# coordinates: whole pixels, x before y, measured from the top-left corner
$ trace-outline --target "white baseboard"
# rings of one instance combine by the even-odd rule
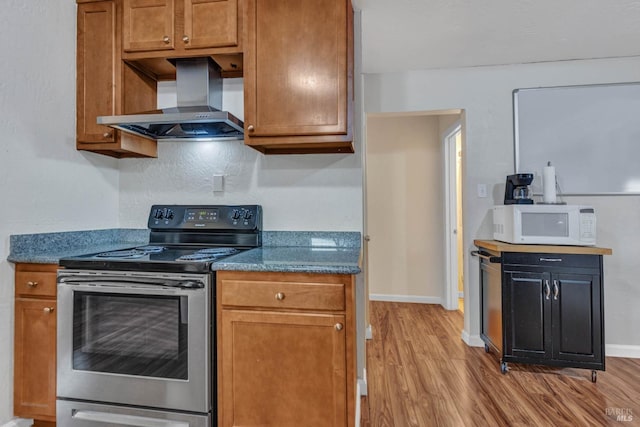
[[[480,337],[479,335],[471,335],[465,330],[463,330],[462,333],[461,337],[464,342],[469,346],[474,347],[484,347],[484,343]]]
[[[442,305],[443,301],[441,297],[412,296],[406,295],[375,294],[369,294],[369,300],[374,301],[398,302],[409,303],[436,304]]]
[[[34,421],[33,419],[15,418],[9,421],[1,426],[0,427],[27,427],[32,426]]]
[[[634,345],[625,345],[609,344],[605,344],[605,355],[608,357],[613,357],[636,358],[640,358],[640,346]]]

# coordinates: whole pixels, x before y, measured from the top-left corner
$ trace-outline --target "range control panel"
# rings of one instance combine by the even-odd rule
[[[240,230],[253,231],[262,229],[262,209],[260,205],[238,205],[234,206],[220,205],[200,205],[196,206],[184,205],[152,205],[147,227],[153,230]]]

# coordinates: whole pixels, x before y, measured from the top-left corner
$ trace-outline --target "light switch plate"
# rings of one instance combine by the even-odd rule
[[[479,198],[486,198],[487,196],[487,188],[486,184],[477,184],[477,193]]]

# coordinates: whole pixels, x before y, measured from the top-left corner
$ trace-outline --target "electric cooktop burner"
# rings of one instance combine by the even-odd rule
[[[262,210],[259,205],[241,205],[235,206],[213,205],[153,205],[147,222],[150,233],[149,244],[135,247],[76,256],[61,259],[59,265],[66,268],[98,270],[110,270],[166,272],[210,272],[212,263],[247,250],[261,246]]]
[[[147,254],[163,252],[166,248],[165,247],[157,246],[144,246],[130,249],[126,249],[106,252],[100,253],[95,256],[101,258],[109,258],[132,259],[141,258]]]
[[[211,261],[240,252],[236,249],[232,248],[206,248],[190,254],[186,254],[181,256],[176,259],[176,261],[181,261],[202,262]]]

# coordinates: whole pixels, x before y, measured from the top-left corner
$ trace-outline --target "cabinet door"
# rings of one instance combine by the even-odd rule
[[[346,426],[346,368],[344,315],[283,313],[224,309],[221,314],[221,343],[217,353],[222,355],[219,365],[219,385],[220,425],[224,427],[239,426],[319,427]]]
[[[552,274],[553,322],[553,359],[600,363],[603,357],[602,340],[602,317],[600,276],[584,274]]]
[[[232,46],[238,45],[239,38],[238,29],[238,0],[184,0],[184,34],[181,41],[186,49]]]
[[[259,146],[273,144],[327,143],[351,141],[352,87],[352,19],[351,2],[343,0],[249,0],[248,4],[247,37],[244,49],[245,121],[245,143],[260,150]]]
[[[550,275],[546,273],[538,273],[510,271],[504,274],[505,298],[505,315],[508,316],[505,325],[506,345],[505,354],[517,357],[544,359],[551,356],[551,300]]]
[[[503,348],[503,319],[502,296],[502,279],[501,275],[500,264],[495,263],[491,263],[487,260],[481,259],[480,264],[481,307],[482,314],[481,321],[481,333],[483,338],[489,340],[501,353]]]
[[[14,380],[14,416],[49,421],[55,421],[56,389],[56,300],[32,299],[16,299],[15,306]]]
[[[78,4],[77,70],[76,105],[77,136],[76,149],[96,152],[118,158],[129,157],[157,157],[157,147],[155,141],[120,133],[114,129],[96,123],[96,117],[132,112],[126,108],[129,99],[135,99],[136,107],[145,107],[132,111],[143,111],[155,108],[156,102],[156,91],[155,82],[151,83],[149,78],[134,71],[120,60],[120,32],[121,12],[113,0]],[[125,98],[125,93],[132,94]]]
[[[123,48],[125,52],[147,51],[173,49],[175,45],[174,14],[174,0],[123,0]]]
[[[77,29],[78,33],[77,42],[77,141],[81,143],[113,143],[115,139],[115,133],[113,129],[96,123],[96,116],[116,114],[115,94],[116,86],[115,58],[116,52],[116,9],[113,1],[98,2],[78,4],[77,19]]]

